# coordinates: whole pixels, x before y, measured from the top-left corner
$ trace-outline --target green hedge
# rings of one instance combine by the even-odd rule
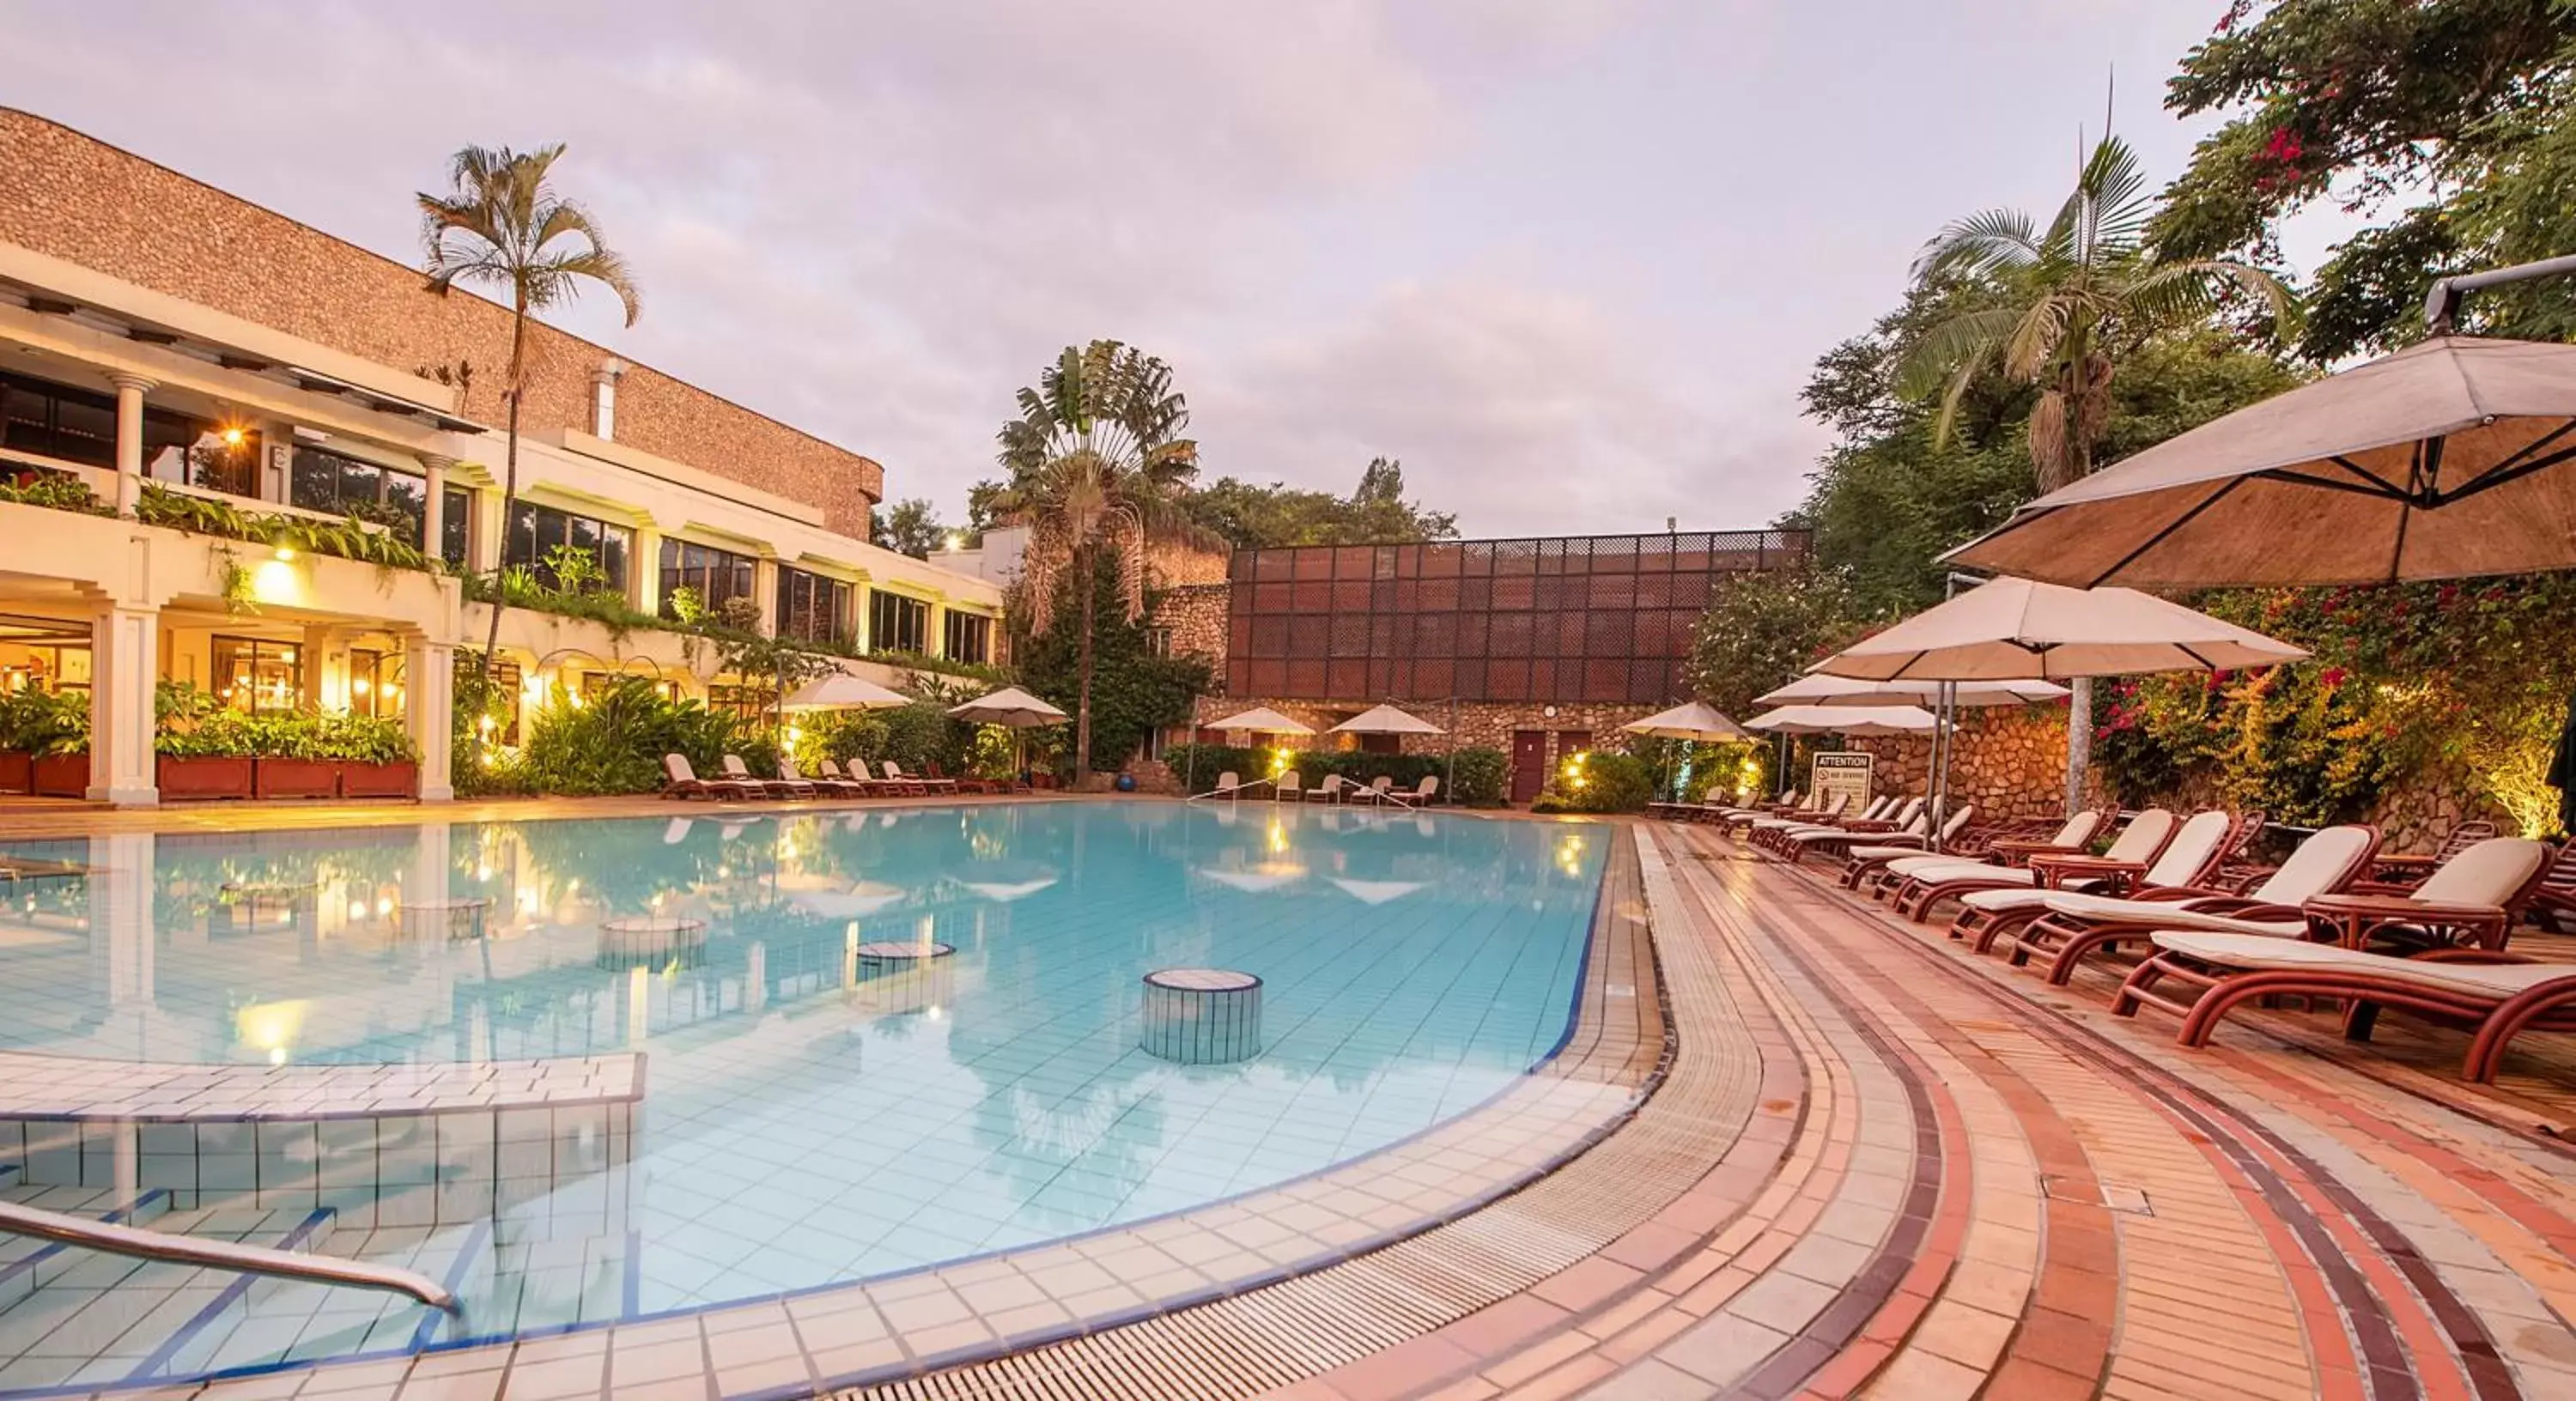
[[[1365,786],[1384,775],[1398,789],[1414,789],[1425,775],[1441,778],[1444,799],[1451,796],[1448,755],[1385,754],[1362,751],[1290,750],[1291,767],[1310,790],[1330,773]],[[1176,778],[1200,792],[1208,791],[1221,772],[1233,771],[1247,781],[1270,776],[1270,748],[1208,744],[1172,745],[1163,759]],[[1493,765],[1500,766],[1501,756],[1493,750],[1459,750],[1458,787],[1463,788],[1482,760],[1470,759],[1469,755],[1491,755]],[[1499,798],[1500,780],[1498,766],[1494,778],[1477,791],[1491,791]]]

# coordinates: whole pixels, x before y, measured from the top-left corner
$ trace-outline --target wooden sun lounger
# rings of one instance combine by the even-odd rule
[[[2492,1083],[2513,1040],[2528,1031],[2576,1031],[2576,964],[2549,964],[2484,950],[2439,950],[2409,959],[2305,941],[2190,931],[2159,931],[2151,936],[2156,952],[2129,975],[2112,1006],[2115,1015],[2128,1017],[2149,1006],[2180,1018],[2179,1044],[2204,1047],[2225,1016],[2249,1000],[2292,994],[2346,999],[2345,1036],[2366,1042],[2382,1008],[2400,1009],[2473,1030],[2461,1071],[2465,1080]],[[2198,989],[2188,1000],[2169,995],[2168,983]]]

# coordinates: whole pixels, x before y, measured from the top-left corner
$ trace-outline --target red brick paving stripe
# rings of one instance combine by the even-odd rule
[[[2435,1273],[2415,1285],[2425,1303],[2404,1287],[2374,1288],[2373,1274],[2384,1274],[2388,1263],[2367,1248],[2359,1261],[2343,1250],[2325,1214],[2317,1213],[2267,1157],[2275,1154],[2301,1182],[2322,1191],[2349,1224],[2357,1224],[2374,1239],[2403,1237],[2346,1187],[2249,1115],[2203,1094],[2188,1082],[2090,1028],[2059,1018],[1988,980],[1962,969],[1881,919],[1876,923],[1915,956],[1972,987],[2067,1054],[2123,1077],[2187,1127],[2206,1137],[2248,1179],[2254,1200],[2289,1229],[2302,1252],[2320,1268],[2343,1321],[2359,1340],[2373,1397],[2388,1401],[2423,1395],[2426,1382],[2446,1393],[2459,1377],[2442,1364],[2474,1358],[2494,1359],[2498,1367],[2474,1366],[2466,1379],[2477,1395],[2495,1401],[2522,1395],[2478,1319]],[[2435,1323],[2449,1335],[2450,1349],[2433,1347],[2432,1378],[2419,1377],[2399,1332],[2402,1308]],[[2312,1326],[2321,1339],[2341,1330]]]
[[[2117,1246],[2106,1209],[2052,1196],[2043,1199],[2044,1232],[2033,1306],[2028,1307],[2001,1357],[2003,1366],[2018,1358],[2094,1385],[2104,1376],[2112,1348],[2111,1307],[2087,1308],[2101,1290],[2100,1279],[2117,1280]],[[1915,1022],[1915,1029],[1942,1045],[1995,1091],[2019,1121],[2041,1173],[2090,1187],[2098,1184],[2090,1159],[2055,1105],[2007,1063],[1948,1023],[1894,978],[1861,960],[1845,959],[1839,967],[1864,981]],[[1785,901],[1780,910],[1809,942],[1827,938],[1817,920]],[[1783,940],[1781,948],[1803,963],[1794,940]],[[2046,1307],[2058,1300],[2076,1304],[2072,1310]],[[1810,970],[1821,986],[1830,981]],[[2049,1327],[2033,1326],[2044,1315]]]

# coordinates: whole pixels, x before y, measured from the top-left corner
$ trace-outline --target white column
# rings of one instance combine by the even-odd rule
[[[110,605],[92,618],[91,777],[86,797],[123,806],[157,805],[157,776],[153,749],[155,689],[158,677],[158,609]]]
[[[451,736],[455,645],[415,637],[406,643],[405,717],[407,729],[419,753],[419,799],[424,802],[441,802],[453,799],[451,776]]]
[[[456,464],[456,459],[438,454],[421,454],[420,459],[424,468],[425,505],[422,550],[431,560],[440,558],[445,513],[444,496],[447,469]]]
[[[933,601],[927,611],[926,631],[922,651],[925,656],[946,657],[946,631],[945,626],[948,610],[944,603]]]
[[[635,528],[629,559],[628,594],[633,607],[644,614],[656,614],[660,600],[660,563],[663,534],[656,526],[646,525]]]
[[[116,508],[121,515],[131,515],[139,503],[143,468],[143,436],[144,394],[156,386],[152,380],[130,374],[116,373],[108,376],[116,392],[116,434],[115,457],[117,471]]]
[[[763,637],[775,635],[778,588],[778,563],[770,558],[755,559],[754,597],[759,613],[756,631]]]

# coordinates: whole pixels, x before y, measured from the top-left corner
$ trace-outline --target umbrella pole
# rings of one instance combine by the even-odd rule
[[[1446,792],[1447,800],[1454,805],[1458,801],[1454,778],[1454,762],[1456,750],[1457,718],[1457,698],[1453,695],[1449,703],[1449,719],[1445,771],[1442,785]]]
[[[1934,757],[1936,761],[1934,817],[1927,846],[1936,851],[1942,846],[1942,835],[1948,814],[1950,767],[1955,744],[1956,708],[1956,681],[1941,682],[1936,716]]]

